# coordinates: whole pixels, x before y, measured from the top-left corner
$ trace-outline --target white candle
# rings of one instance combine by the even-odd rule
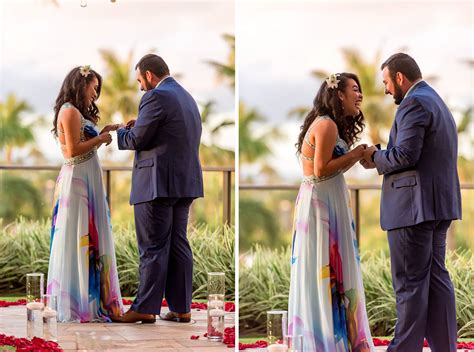
[[[33,310],[42,310],[44,308],[44,304],[41,302],[29,302],[26,306],[28,309]]]
[[[285,344],[272,344],[266,347],[269,352],[287,352],[288,350],[288,346]]]
[[[225,311],[221,309],[212,309],[210,310],[209,311],[209,316],[214,317],[218,317],[223,316],[225,315]]]
[[[221,308],[221,310],[224,305],[224,302],[220,300],[212,300],[210,301],[209,301],[208,305],[211,309],[216,308]]]
[[[53,309],[49,307],[46,307],[43,313],[43,316],[46,318],[52,318],[57,316],[57,312]]]

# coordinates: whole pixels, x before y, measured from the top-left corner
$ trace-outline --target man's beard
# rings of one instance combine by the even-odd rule
[[[395,82],[394,85],[394,92],[393,97],[396,105],[398,105],[402,102],[403,98],[404,98],[403,93],[400,86]]]
[[[144,85],[145,91],[148,91],[154,88],[150,82],[148,81],[146,77],[144,77]]]

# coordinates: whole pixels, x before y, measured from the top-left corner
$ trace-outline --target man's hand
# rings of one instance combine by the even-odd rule
[[[111,125],[106,125],[100,132],[100,134],[112,132],[110,131],[116,131],[119,127],[120,129],[121,124],[109,124]]]
[[[135,126],[136,120],[134,119],[130,120],[129,120],[126,125],[125,128],[130,129]]]
[[[369,146],[371,147],[366,148],[364,152],[364,156],[363,159],[369,163],[373,163],[372,159],[372,155],[375,151],[379,150],[374,146]]]
[[[365,169],[371,169],[375,168],[375,163],[374,163],[371,161],[369,162],[364,159],[362,159],[361,158],[360,163]]]

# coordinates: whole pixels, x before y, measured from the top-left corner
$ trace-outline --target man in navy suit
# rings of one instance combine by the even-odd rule
[[[140,321],[144,323],[155,322],[155,315],[160,315],[162,300],[165,296],[171,312],[159,318],[180,322],[189,322],[191,317],[190,309],[192,292],[193,256],[187,237],[187,228],[189,209],[194,198],[203,197],[203,186],[202,171],[199,158],[199,148],[202,129],[200,113],[192,96],[177,82],[170,75],[168,67],[162,58],[156,55],[150,54],[143,57],[136,66],[136,75],[142,91],[146,91],[141,100],[137,119],[129,122],[126,127],[117,130],[118,149],[135,151],[130,204],[134,205],[136,232],[140,257],[140,280],[137,295],[129,311],[120,317],[113,317],[113,321],[128,323]]]
[[[441,98],[422,78],[421,72],[415,60],[405,53],[391,55],[381,66],[386,94],[392,95],[398,107],[386,151],[373,147],[367,148],[363,165],[367,168],[375,167],[380,175],[384,175],[381,203],[381,228],[388,231],[393,285],[396,297],[397,319],[394,338],[386,351],[393,352],[421,352],[425,336],[433,352],[447,352],[456,351],[457,330],[456,325],[455,297],[452,283],[445,266],[446,234],[452,220],[461,218],[461,198],[457,167],[457,130],[453,117]]]

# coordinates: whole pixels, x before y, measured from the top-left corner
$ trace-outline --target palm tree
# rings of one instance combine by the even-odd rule
[[[251,164],[260,161],[264,162],[264,159],[272,154],[271,148],[269,144],[269,140],[282,137],[280,133],[276,127],[258,135],[254,131],[255,124],[264,123],[267,119],[255,109],[247,109],[244,102],[241,101],[239,105],[239,158],[240,163],[244,163]]]
[[[218,73],[218,77],[226,81],[233,90],[235,89],[235,36],[230,34],[223,34],[223,38],[227,43],[230,49],[227,59],[227,63],[221,63],[214,61],[210,60],[206,61],[215,68]]]
[[[41,192],[35,187],[31,181],[17,176],[6,174],[1,180],[0,186],[2,194],[2,202],[0,202],[0,219],[3,219],[5,224],[15,221],[19,214],[28,218],[37,219],[45,215],[44,201]]]
[[[214,143],[217,136],[224,128],[235,125],[234,118],[230,119],[224,119],[223,121],[216,123],[214,117],[213,109],[215,105],[215,102],[211,100],[202,105],[201,116],[202,120],[203,130],[209,134],[210,138],[210,143],[202,143],[200,149],[201,159],[204,164],[208,164],[217,163],[221,165],[229,164],[233,164],[234,160],[234,151],[228,150],[220,147]],[[223,63],[211,60],[206,61],[208,64],[215,68],[218,78],[227,82],[232,90],[234,90],[235,78],[235,36],[228,34],[224,34],[223,38],[229,46],[229,53],[227,58],[227,62]]]
[[[384,92],[383,85],[379,82],[377,74],[379,70],[380,57],[380,53],[376,54],[374,60],[370,62],[364,60],[360,54],[356,49],[344,48],[342,51],[345,63],[348,71],[356,73],[359,78],[362,90],[364,95],[363,110],[367,125],[368,133],[373,144],[382,143],[386,143],[387,130],[389,129],[392,123],[395,110],[393,103],[387,101]],[[290,115],[304,116],[310,109],[306,107],[296,107],[290,111]],[[311,75],[317,79],[322,80],[328,77],[329,73],[323,70],[312,70]]]
[[[200,156],[201,162],[205,165],[211,165],[215,163],[222,165],[231,165],[234,161],[234,151],[223,148],[217,145],[214,141],[216,137],[223,128],[234,125],[236,124],[233,120],[227,119],[218,123],[214,123],[213,118],[213,112],[214,102],[210,101],[202,105],[201,110],[201,118],[204,131],[208,132],[210,139],[209,143],[202,142],[200,148]]]
[[[15,147],[22,147],[30,143],[34,142],[34,138],[32,130],[32,126],[26,125],[22,122],[22,115],[26,112],[31,112],[32,110],[26,101],[20,100],[13,93],[8,95],[5,102],[0,102],[0,150],[5,149],[6,159],[6,163],[11,164],[12,160],[12,152]]]
[[[132,75],[133,69],[133,53],[131,50],[126,59],[122,60],[111,50],[101,49],[99,52],[106,65],[106,66],[99,105],[101,113],[101,123],[107,124],[112,122],[114,114],[120,114],[121,121],[125,122],[135,117],[138,110],[139,98],[137,84]]]

